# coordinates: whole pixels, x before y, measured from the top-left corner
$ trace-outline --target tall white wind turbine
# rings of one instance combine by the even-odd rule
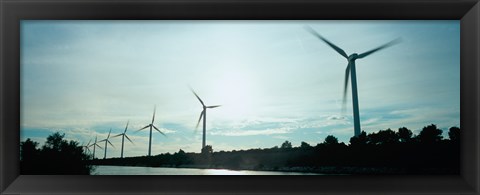
[[[222,105],[206,106],[204,103],[201,99],[191,87],[190,89],[200,102],[202,104],[203,108],[203,109],[201,113],[196,126],[196,128],[197,130],[201,119],[203,118],[203,129],[202,146],[202,152],[206,145],[206,114],[207,108],[214,108],[219,107]]]
[[[104,157],[104,159],[106,159],[107,151],[108,148],[106,147],[108,146],[107,143],[111,145],[113,148],[114,146],[109,140],[111,132],[111,128],[109,132],[109,133],[106,139],[99,141],[100,142],[105,142]]]
[[[95,155],[96,147],[100,147],[98,148],[103,149],[99,144],[98,146],[97,137],[96,135],[95,139],[94,144],[93,142],[90,146],[89,144],[89,147],[93,146],[93,155],[92,159],[95,159]]]
[[[112,136],[112,138],[120,136],[122,136],[122,141],[121,154],[121,158],[123,158],[124,148],[124,139],[127,138],[127,140],[131,142],[133,145],[133,143],[130,138],[126,135],[126,132],[128,128],[129,121],[127,121],[126,127],[123,133],[115,135],[116,136]]]
[[[137,131],[137,132],[145,129],[148,128],[150,129],[149,138],[149,143],[148,156],[151,156],[151,145],[152,141],[151,143],[152,137],[152,128],[153,128],[163,135],[166,136],[163,132],[158,129],[154,124],[155,115],[156,111],[156,106],[154,106],[154,110],[152,119],[151,123],[144,127],[138,130]]]
[[[84,149],[85,153],[90,153],[91,152],[89,148],[91,140],[91,138],[88,143],[84,145],[82,145],[82,148],[86,149],[85,150]]]
[[[400,42],[401,40],[398,38],[376,48],[360,54],[354,53],[350,55],[347,55],[346,52],[326,39],[310,27],[306,25],[306,29],[315,36],[323,41],[327,44],[342,56],[346,58],[348,62],[347,67],[345,73],[344,90],[343,95],[343,106],[345,106],[348,83],[350,76],[349,74],[351,73],[352,97],[353,110],[354,120],[354,133],[355,137],[359,136],[361,131],[360,122],[359,109],[358,100],[357,85],[355,60],[363,58],[380,50],[384,49]]]

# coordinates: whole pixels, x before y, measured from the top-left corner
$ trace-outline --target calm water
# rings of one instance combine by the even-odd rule
[[[96,170],[91,174],[96,175],[319,175],[311,173],[287,172],[261,171],[250,171],[244,170],[240,171],[223,169],[204,169],[182,168],[174,168],[152,167],[141,167],[119,166],[96,166]]]

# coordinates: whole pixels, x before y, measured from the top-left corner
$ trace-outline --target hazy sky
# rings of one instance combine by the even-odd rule
[[[154,104],[157,108],[155,123],[168,137],[153,131],[152,154],[178,151],[199,152],[201,148],[201,125],[196,133],[194,129],[203,107],[188,88],[193,88],[207,105],[223,105],[207,111],[207,144],[213,146],[214,151],[256,148],[270,148],[288,140],[297,147],[302,140],[313,145],[323,141],[327,135],[333,135],[346,144],[353,135],[353,121],[350,87],[348,95],[346,113],[341,113],[341,105],[344,77],[347,61],[323,42],[304,29],[307,24],[348,53],[362,53],[399,37],[404,42],[356,61],[361,127],[367,133],[389,128],[396,130],[404,126],[417,133],[423,127],[432,123],[447,132],[449,127],[460,125],[460,21],[221,21],[49,21],[27,20],[21,22],[21,141],[30,138],[42,144],[50,133],[58,131],[66,134],[66,138],[85,143],[96,136],[104,140],[112,127],[112,135],[121,133],[129,120],[130,124],[127,134],[135,143],[125,143],[125,156],[147,155],[148,146],[148,130],[134,132],[151,122]],[[115,148],[109,148],[107,157],[120,157],[121,138],[112,138]],[[96,156],[103,157],[103,150],[97,151]]]

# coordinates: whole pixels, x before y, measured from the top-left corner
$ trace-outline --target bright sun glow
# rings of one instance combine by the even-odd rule
[[[236,119],[248,117],[249,114],[251,113],[253,104],[252,99],[255,94],[251,76],[246,72],[240,69],[236,68],[223,72],[225,73],[218,78],[218,82],[214,87],[215,91],[213,91],[214,95],[211,96],[216,98],[216,102],[221,102],[222,106],[218,111],[221,115],[227,119]]]

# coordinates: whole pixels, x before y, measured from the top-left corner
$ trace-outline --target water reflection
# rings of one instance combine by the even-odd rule
[[[205,175],[249,175],[244,172],[240,171],[229,170],[221,169],[206,169],[202,171],[206,172],[205,173]]]
[[[204,169],[182,168],[175,168],[153,167],[141,167],[119,166],[96,166],[95,171],[91,174],[96,175],[320,175],[318,174],[310,173],[288,172],[262,171],[247,171],[243,170],[237,171],[238,170],[216,169]]]

